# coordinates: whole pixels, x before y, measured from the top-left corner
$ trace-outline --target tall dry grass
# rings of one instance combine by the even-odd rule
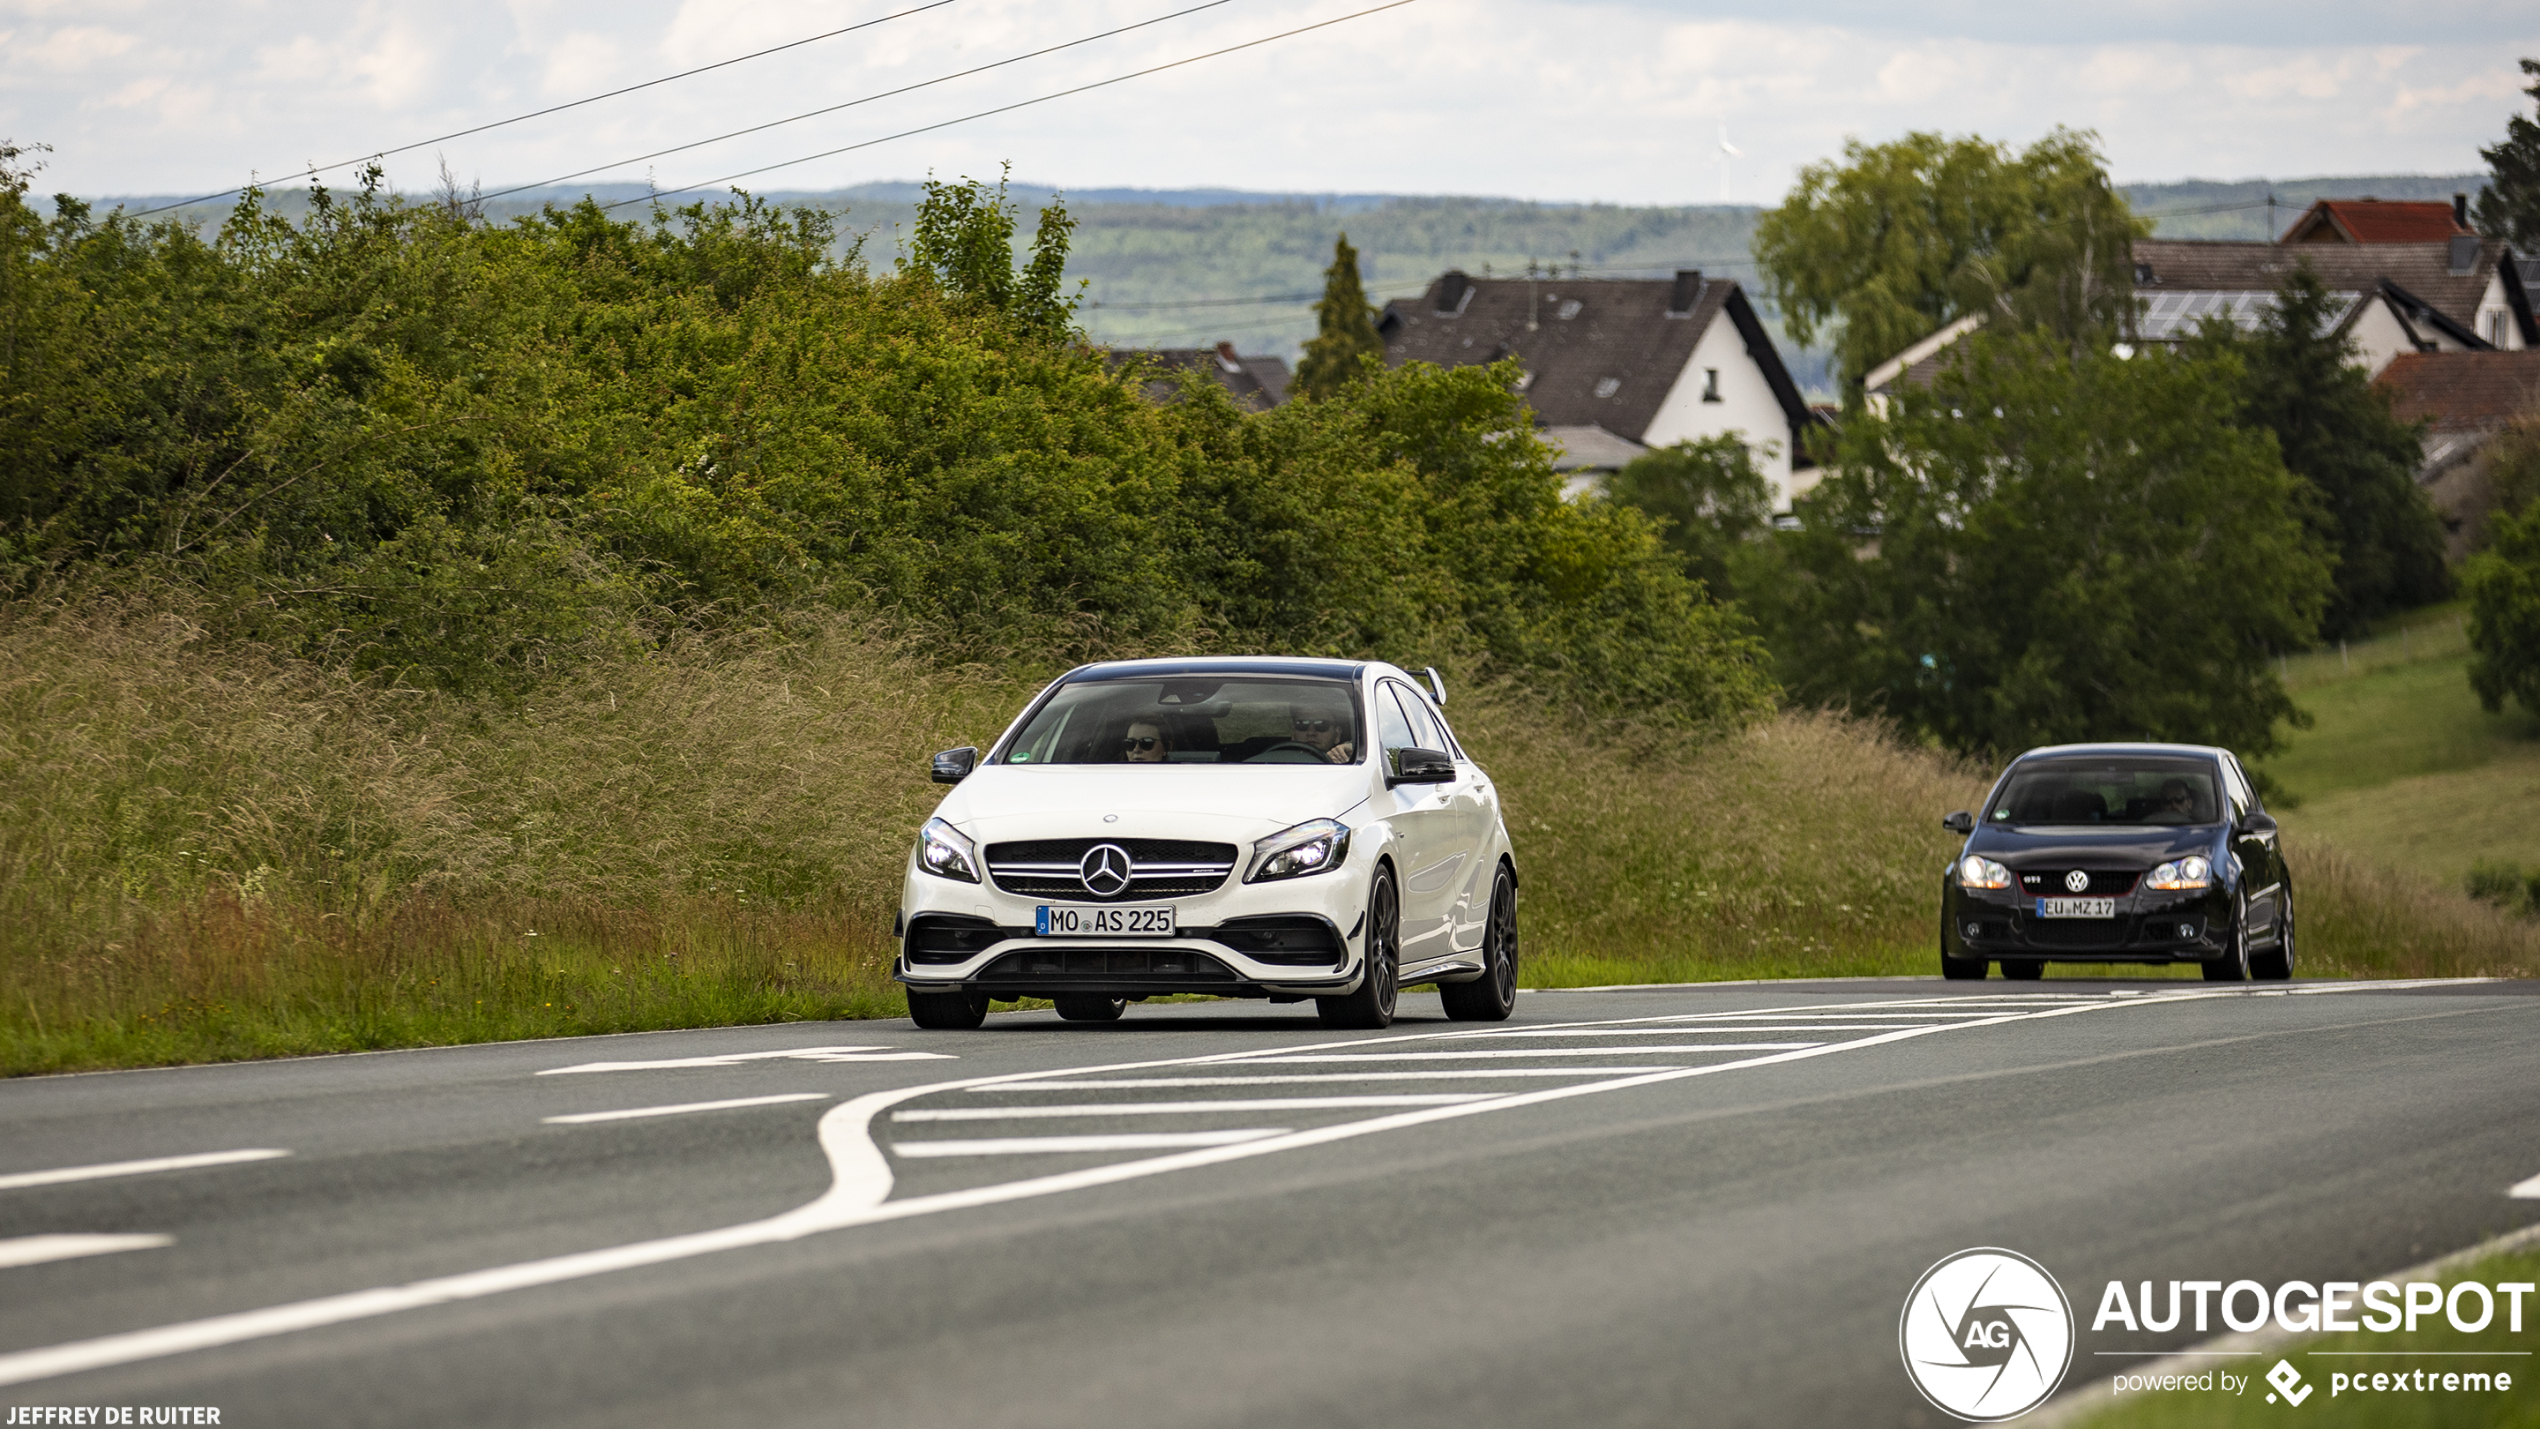
[[[907,841],[939,793],[921,772],[931,750],[991,739],[1031,691],[1031,681],[989,667],[947,669],[845,618],[776,634],[686,640],[648,657],[597,660],[518,705],[379,687],[251,649],[211,646],[176,599],[0,608],[0,1071],[15,1073],[648,1028],[897,1014],[887,933]],[[1499,780],[1522,864],[1528,981],[1536,985],[1933,971],[1937,883],[1953,845],[1937,816],[1977,801],[1990,771],[1898,743],[1874,725],[1800,712],[1720,740],[1596,733],[1504,689],[1466,694],[1450,707],[1460,733]],[[2307,974],[2374,976],[2540,969],[2534,925],[2322,845],[2296,848]]]
[[[247,648],[211,649],[174,601],[15,607],[0,617],[0,1068],[19,1071],[683,1025],[896,1013],[887,934],[906,839],[936,794],[920,772],[930,750],[991,737],[1024,691],[1007,680],[919,663],[847,620],[778,639],[696,640],[649,659],[598,662],[519,707],[374,686]]]

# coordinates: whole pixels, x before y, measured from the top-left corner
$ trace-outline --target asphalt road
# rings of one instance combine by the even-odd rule
[[[1327,1033],[1305,1009],[1217,1003],[1135,1009],[1111,1026],[1002,1014],[977,1033],[920,1033],[900,1021],[726,1029],[0,1083],[0,1406],[213,1406],[222,1426],[311,1425],[1497,1425],[1936,1424],[1897,1359],[1898,1312],[1925,1267],[1967,1246],[2012,1247],[2048,1267],[2085,1321],[2106,1279],[2366,1279],[2540,1220],[2540,1201],[2509,1196],[2540,1164],[2540,984],[2304,985],[2260,991],[2165,983],[1889,981],[1526,994],[1509,1025],[1449,1024],[1422,994],[1387,1034]],[[2085,1334],[2074,1385],[2116,1351],[2177,1349],[2202,1337]],[[99,1174],[95,1168],[231,1153],[235,1159]]]

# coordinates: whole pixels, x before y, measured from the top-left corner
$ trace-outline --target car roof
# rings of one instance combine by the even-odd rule
[[[2144,742],[2110,742],[2037,747],[2024,752],[2015,762],[2041,757],[2063,757],[2120,754],[2180,756],[2215,758],[2228,752],[2218,747],[2183,744]]]
[[[1181,657],[1102,662],[1079,667],[1066,677],[1070,680],[1089,680],[1214,675],[1290,675],[1352,681],[1369,666],[1365,662],[1299,657],[1245,656],[1241,657]]]

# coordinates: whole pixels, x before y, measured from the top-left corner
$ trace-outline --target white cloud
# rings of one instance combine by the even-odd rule
[[[2426,0],[2400,25],[2386,6],[2263,0],[2225,7],[2156,0],[2128,14],[1997,0],[1950,0],[1912,12],[1863,0],[1669,0],[1428,0],[1402,9],[1002,116],[783,170],[756,183],[811,189],[928,172],[989,174],[1007,158],[1021,177],[1070,185],[1490,193],[1545,198],[1694,203],[1718,197],[1717,129],[1724,123],[1746,155],[1728,170],[1733,198],[1769,202],[1801,164],[1836,153],[1844,141],[1933,128],[2025,143],[2058,124],[2097,128],[2121,179],[2469,170],[2522,101],[2514,56],[2540,53],[2540,19],[2511,8]],[[201,191],[320,158],[390,147],[884,14],[907,0],[623,0],[605,9],[559,0],[0,0],[0,19],[19,35],[0,51],[0,133],[56,145],[51,182],[89,193]],[[964,0],[902,21],[446,146],[451,166],[499,188],[869,94],[1164,13],[1189,0]],[[681,184],[863,141],[1348,13],[1368,0],[1283,0],[1223,7],[963,80],[611,174]],[[391,179],[418,190],[432,179],[430,151],[391,161]]]

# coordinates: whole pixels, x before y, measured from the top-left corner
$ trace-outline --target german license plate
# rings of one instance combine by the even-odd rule
[[[2036,901],[2036,916],[2046,919],[2067,918],[2094,919],[2109,919],[2115,916],[2115,898],[2041,898]]]
[[[1076,906],[1065,905],[1043,905],[1036,909],[1036,933],[1043,937],[1174,937],[1177,930],[1175,906],[1166,905]]]

